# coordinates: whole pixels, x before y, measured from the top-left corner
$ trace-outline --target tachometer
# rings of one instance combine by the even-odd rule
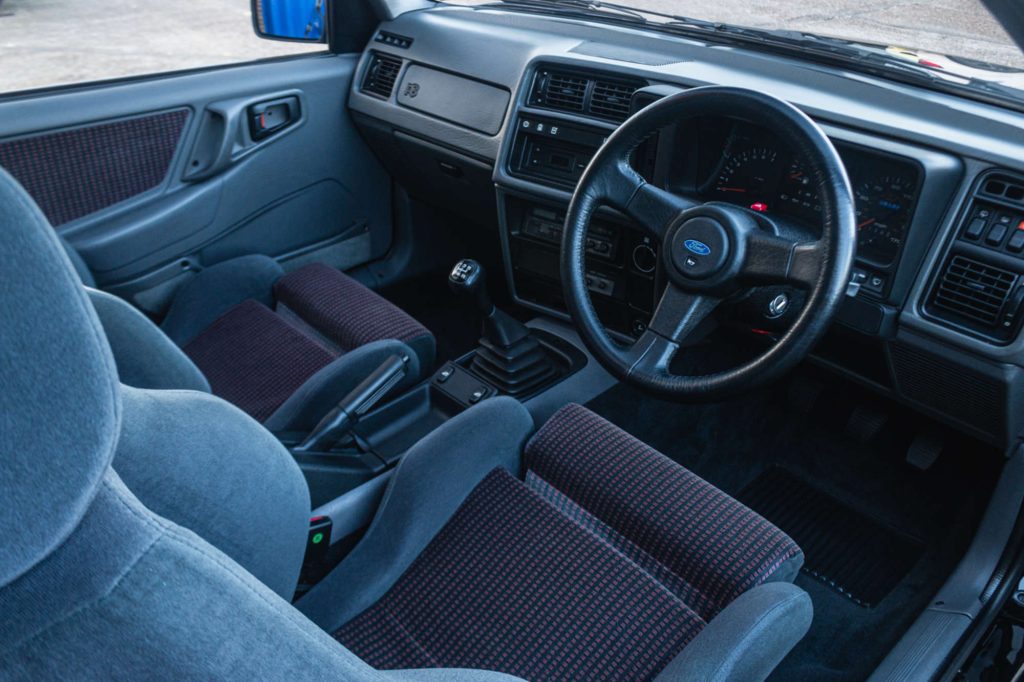
[[[770,147],[756,146],[743,149],[731,155],[721,169],[713,184],[714,194],[724,200],[741,205],[766,204],[772,199],[780,177],[779,160],[778,153]]]
[[[891,264],[895,259],[904,240],[914,199],[914,184],[902,176],[886,176],[860,183],[856,190],[856,206],[858,237],[858,257],[882,265]]]

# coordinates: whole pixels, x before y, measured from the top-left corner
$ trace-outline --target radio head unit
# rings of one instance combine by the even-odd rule
[[[572,190],[592,158],[608,135],[603,131],[551,118],[526,115],[521,115],[516,123],[516,132],[509,164],[509,173],[516,177],[534,180]]]

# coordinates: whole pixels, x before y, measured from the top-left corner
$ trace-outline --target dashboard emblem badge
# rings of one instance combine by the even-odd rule
[[[693,239],[687,239],[684,243],[685,248],[689,251],[697,255],[704,256],[711,254],[711,248],[706,244],[700,241]]]
[[[418,83],[408,83],[406,86],[403,94],[405,97],[414,98],[419,94],[420,86]]]

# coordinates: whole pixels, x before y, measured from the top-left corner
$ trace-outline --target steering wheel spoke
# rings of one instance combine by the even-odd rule
[[[712,296],[684,291],[670,282],[666,287],[649,325],[648,330],[676,344],[682,343],[719,305],[720,299]]]
[[[804,288],[811,288],[816,284],[825,261],[826,251],[820,241],[805,242],[764,232],[756,232],[748,236],[746,257],[740,275],[751,284],[789,284]]]
[[[666,377],[670,376],[670,365],[680,345],[648,329],[630,348],[623,353],[623,359],[628,368],[626,376]]]
[[[662,189],[649,183],[627,164],[618,164],[616,168],[616,177],[607,187],[604,198],[610,205],[624,213],[636,222],[651,236],[658,240],[662,239],[674,219],[681,213],[699,204],[698,203]]]

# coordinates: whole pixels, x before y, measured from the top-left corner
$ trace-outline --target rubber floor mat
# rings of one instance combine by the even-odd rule
[[[762,474],[743,490],[738,498],[783,530],[801,546],[805,555],[804,572],[825,583],[861,606],[870,607],[879,603],[910,570],[923,553],[924,547],[920,541],[901,534],[858,512],[781,468],[773,467]]]

